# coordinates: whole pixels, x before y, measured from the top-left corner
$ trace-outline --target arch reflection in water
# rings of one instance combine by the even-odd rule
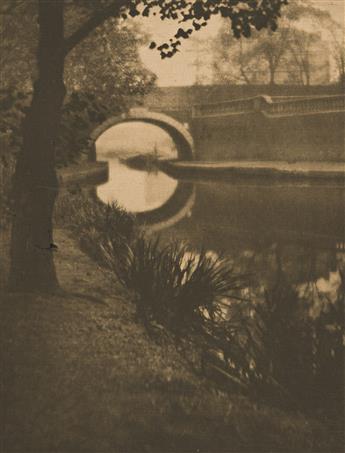
[[[175,146],[168,134],[156,126],[135,121],[116,125],[109,129],[100,136],[96,143],[97,160],[107,160],[109,167],[109,179],[107,183],[98,187],[97,192],[100,199],[105,202],[111,202],[115,201],[130,212],[140,212],[150,210],[161,206],[174,192],[177,185],[176,181],[158,170],[148,171],[133,170],[123,163],[128,159],[137,155],[145,156],[154,153],[155,159],[164,159],[175,158],[177,154]]]
[[[167,228],[190,214],[194,199],[194,192],[193,185],[188,183],[179,183],[173,178],[155,168],[149,171],[130,168],[126,163],[126,159],[139,155],[142,156],[154,154],[154,159],[171,159],[177,157],[177,151],[174,143],[168,134],[156,126],[138,122],[131,122],[117,125],[111,128],[101,135],[96,143],[97,159],[108,161],[109,169],[109,178],[107,183],[97,186],[97,196],[104,202],[116,202],[130,212],[137,214],[138,221],[151,231],[157,231],[163,228]]]
[[[137,214],[137,218],[139,221],[148,232],[155,232],[172,227],[186,217],[191,217],[192,213],[192,209],[195,202],[195,197],[196,193],[194,184],[186,182],[179,182],[173,195],[159,208]]]
[[[135,213],[143,212],[155,209],[163,205],[172,196],[176,189],[177,185],[177,181],[160,172],[150,173],[150,172],[135,170],[129,168],[117,159],[112,158],[108,160],[109,168],[109,179],[107,183],[97,187],[97,194],[100,199],[105,202],[116,202],[121,206],[130,212]]]

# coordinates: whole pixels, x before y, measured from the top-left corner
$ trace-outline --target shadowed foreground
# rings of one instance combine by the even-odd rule
[[[290,452],[335,451],[322,427],[298,414],[291,414],[255,404],[243,397],[230,396],[210,388],[209,384],[190,373],[172,344],[157,345],[150,340],[141,325],[136,322],[133,303],[128,302],[103,271],[80,251],[73,240],[60,230],[55,236],[59,248],[55,259],[60,281],[66,293],[52,296],[9,295],[1,292],[1,316],[2,348],[1,352],[2,386],[1,403],[2,429],[1,452],[124,452],[258,452]]]

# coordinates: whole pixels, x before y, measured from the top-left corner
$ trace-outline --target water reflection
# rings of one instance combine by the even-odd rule
[[[330,295],[340,287],[339,269],[343,267],[344,253],[341,249],[344,239],[344,189],[337,187],[302,186],[290,185],[268,187],[264,185],[250,186],[218,181],[212,182],[195,182],[196,198],[191,217],[182,220],[172,228],[161,233],[164,241],[173,237],[190,242],[193,248],[199,248],[202,244],[215,253],[225,252],[231,259],[237,271],[251,274],[250,290],[256,298],[274,286],[278,276],[284,275],[288,283],[301,288],[309,282],[317,282],[318,289]]]
[[[109,172],[109,180],[104,184],[97,187],[97,196],[104,202],[116,202],[121,206],[127,209],[128,211],[137,213],[152,210],[161,206],[173,195],[177,186],[177,181],[160,172],[150,173],[142,171],[130,169],[115,158],[108,158]]]
[[[168,135],[154,126],[134,124],[137,130],[133,133],[133,123],[114,127],[101,136],[97,144],[97,152],[100,159],[108,159],[110,168],[110,180],[97,188],[97,194],[104,201],[116,201],[130,211],[138,213],[137,218],[152,232],[160,231],[162,241],[169,241],[174,238],[188,242],[194,250],[204,246],[215,254],[226,253],[239,272],[251,273],[252,277],[247,291],[257,298],[263,297],[265,291],[273,287],[277,279],[283,275],[287,283],[294,286],[301,296],[313,287],[317,294],[323,294],[332,302],[341,285],[340,270],[344,268],[344,231],[345,227],[344,210],[344,187],[328,184],[314,185],[289,182],[270,184],[263,180],[249,183],[245,180],[207,181],[197,178],[192,181],[179,181],[159,171],[153,172],[140,171],[126,167],[118,158],[152,152],[152,147],[163,158],[176,157],[176,149]],[[317,302],[311,309],[313,317],[322,309],[323,302]]]
[[[264,347],[263,370],[267,366],[274,379],[297,403],[297,408],[306,408],[314,413],[322,409],[330,420],[337,420],[343,408],[343,321],[345,254],[344,240],[345,222],[344,211],[345,187],[334,184],[312,184],[276,181],[272,184],[264,180],[227,179],[207,180],[197,177],[192,180],[176,180],[159,171],[140,171],[125,165],[119,158],[156,151],[164,158],[175,157],[174,146],[163,136],[142,135],[143,144],[129,140],[118,147],[111,141],[116,130],[99,141],[97,150],[100,159],[109,160],[110,180],[97,188],[97,194],[104,202],[116,201],[130,211],[135,212],[148,235],[156,236],[157,230],[163,243],[176,239],[190,244],[190,250],[194,253],[203,247],[213,259],[224,253],[236,273],[249,275],[246,287],[240,290],[240,296],[254,304],[260,320],[255,326],[261,326],[260,341]],[[231,315],[226,307],[221,314],[227,319]],[[277,395],[273,390],[271,398],[276,401]],[[254,358],[260,362],[260,354]]]
[[[109,180],[104,184],[97,187],[97,195],[104,202],[116,202],[131,212],[139,213],[156,209],[165,204],[175,192],[177,185],[177,181],[160,171],[149,172],[132,169],[123,164],[119,159],[125,159],[140,154],[156,153],[158,158],[177,158],[177,152],[174,144],[169,135],[156,126],[134,121],[117,125],[106,131],[98,140],[96,146],[98,159],[108,161],[109,169]]]

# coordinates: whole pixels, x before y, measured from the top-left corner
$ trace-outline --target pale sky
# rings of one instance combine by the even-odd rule
[[[151,50],[144,46],[140,51],[140,53],[143,63],[158,76],[157,86],[181,86],[194,84],[196,80],[196,69],[195,65],[198,45],[204,47],[206,41],[216,35],[222,19],[215,17],[209,22],[208,26],[194,34],[194,38],[184,41],[180,49],[180,52],[170,59],[161,60],[158,50]],[[174,35],[176,31],[176,22],[172,21],[162,21],[157,17],[141,18],[143,28],[150,33],[153,41],[160,43],[165,41]],[[314,5],[321,9],[328,9],[331,13],[334,19],[343,24],[344,20],[345,0],[313,0]],[[211,73],[207,69],[207,61],[203,61],[205,68],[202,73],[205,80],[202,81],[207,83],[207,75]],[[198,41],[203,41],[203,44],[198,44]]]
[[[142,48],[140,53],[142,60],[146,66],[158,76],[157,84],[160,86],[167,86],[190,85],[195,82],[196,70],[194,64],[196,57],[196,52],[199,40],[204,41],[211,38],[217,34],[221,21],[219,17],[215,17],[210,20],[208,26],[196,32],[193,38],[183,41],[180,51],[172,58],[162,60],[157,50],[151,50],[146,47]],[[142,23],[147,30],[146,23],[150,22],[149,29],[153,41],[160,43],[164,42],[175,35],[177,23],[173,21],[161,21],[157,16]]]

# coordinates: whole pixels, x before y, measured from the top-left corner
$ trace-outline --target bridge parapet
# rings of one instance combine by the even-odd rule
[[[238,100],[224,101],[219,103],[199,104],[193,105],[192,110],[192,118],[199,118],[215,116],[221,116],[233,114],[238,114],[251,113],[254,109],[254,101],[259,99],[261,97],[253,97],[255,98],[236,99]]]
[[[273,102],[269,107],[268,111],[263,113],[273,116],[303,115],[323,113],[330,113],[345,112],[345,95],[335,95],[333,96],[327,96],[307,98],[288,100],[284,100],[280,102]]]
[[[194,105],[192,109],[192,116],[194,119],[215,117],[222,117],[260,112],[268,117],[282,117],[304,115],[345,112],[345,95],[302,97],[283,97],[276,98],[263,95],[250,98],[240,99],[215,103]]]

